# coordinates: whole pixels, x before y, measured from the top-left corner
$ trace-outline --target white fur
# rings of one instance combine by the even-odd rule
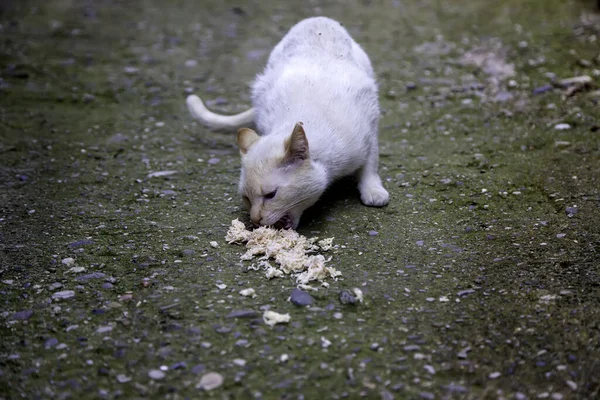
[[[389,193],[383,188],[378,172],[378,133],[379,111],[377,89],[373,70],[367,55],[338,22],[324,17],[316,17],[303,20],[294,26],[272,51],[264,72],[257,77],[252,88],[253,108],[236,116],[221,116],[208,111],[197,96],[188,96],[187,103],[193,115],[204,123],[214,128],[238,127],[249,122],[252,117],[262,137],[243,153],[240,192],[249,198],[252,221],[264,225],[274,224],[286,214],[291,220],[287,227],[296,227],[304,210],[315,203],[329,184],[340,177],[356,174],[362,202],[370,206],[385,206],[389,200]],[[281,161],[285,156],[285,143],[297,122],[302,122],[308,143],[308,159],[289,165],[282,166]],[[265,194],[278,189],[275,199],[265,199]]]

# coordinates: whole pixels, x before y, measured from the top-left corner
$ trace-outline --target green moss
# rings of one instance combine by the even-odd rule
[[[310,3],[159,2],[151,0],[83,3],[14,1],[1,15],[0,70],[0,257],[2,308],[0,383],[8,397],[196,397],[202,368],[225,375],[224,387],[201,395],[210,398],[287,397],[381,396],[381,392],[399,390],[398,398],[413,398],[424,392],[460,398],[512,398],[517,391],[533,398],[544,393],[591,398],[597,395],[598,309],[599,178],[598,103],[584,91],[567,98],[559,88],[536,96],[531,90],[549,82],[548,72],[560,78],[595,73],[599,66],[581,67],[580,59],[597,59],[598,18],[584,1],[390,2]],[[249,106],[247,83],[261,68],[271,48],[295,21],[318,13],[340,19],[370,55],[379,77],[381,96],[381,174],[393,198],[384,210],[362,207],[351,179],[339,182],[301,224],[301,234],[337,238],[331,264],[342,271],[344,278],[317,292],[315,309],[300,309],[285,301],[294,285],[291,280],[268,281],[239,263],[240,247],[223,242],[230,220],[245,217],[236,194],[239,162],[232,134],[212,133],[191,122],[184,105],[186,89],[229,102],[213,107],[221,112],[238,112]],[[517,88],[501,82],[498,89],[514,95],[509,101],[493,102],[496,91],[483,69],[463,63],[464,54],[474,48],[494,52],[505,62],[515,65]],[[231,311],[267,306],[291,314],[293,325],[269,329],[257,319],[227,319]],[[340,305],[338,291],[355,287],[365,291],[366,303],[355,307]],[[188,367],[169,371],[164,381],[150,381],[147,371],[184,361]],[[72,274],[60,260],[71,256],[85,272]],[[51,301],[52,292],[74,289],[74,299]],[[150,171],[178,170],[168,178],[147,178]],[[237,291],[254,286],[259,297],[242,298]],[[34,310],[30,319],[13,321],[15,311]],[[105,278],[76,279],[91,272],[102,272]],[[554,130],[556,123],[570,123],[569,131]],[[189,58],[198,61],[196,69],[183,66]],[[237,357],[247,361],[243,368],[232,363]],[[565,209],[576,205],[578,212],[569,216]],[[119,374],[133,379],[119,384]],[[332,342],[325,349],[321,336]]]

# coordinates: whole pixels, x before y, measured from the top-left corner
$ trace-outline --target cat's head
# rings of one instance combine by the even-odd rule
[[[273,225],[279,228],[294,229],[298,226],[302,212],[316,202],[327,187],[327,177],[324,168],[311,160],[309,153],[309,144],[301,122],[297,123],[289,136],[283,140],[281,135],[260,136],[254,131],[245,127],[238,131],[237,139],[242,159],[242,166],[239,190],[246,206],[250,210],[251,221],[258,225]]]

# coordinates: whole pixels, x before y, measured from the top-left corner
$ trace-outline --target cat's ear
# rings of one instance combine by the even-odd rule
[[[240,128],[237,133],[237,141],[240,151],[242,155],[246,154],[251,147],[261,138],[254,130],[247,128]]]
[[[304,131],[302,122],[298,122],[295,126],[291,135],[285,142],[285,155],[283,160],[284,164],[291,164],[300,161],[305,160],[309,158],[309,146],[308,141],[306,135]]]

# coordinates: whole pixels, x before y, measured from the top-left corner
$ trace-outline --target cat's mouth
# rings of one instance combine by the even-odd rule
[[[278,229],[292,229],[293,227],[293,222],[291,217],[289,214],[285,214],[283,217],[274,224],[274,227]]]

